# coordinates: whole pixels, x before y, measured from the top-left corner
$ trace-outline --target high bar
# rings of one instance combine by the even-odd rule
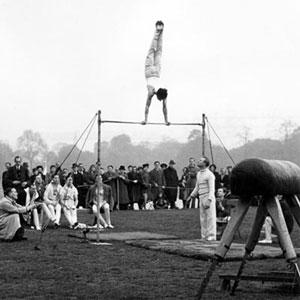
[[[106,120],[101,120],[101,123],[107,123],[124,124],[141,125],[145,126],[148,125],[162,125],[167,126],[166,123],[154,122],[147,122],[145,125],[143,122],[125,121]],[[170,122],[168,126],[173,126],[171,125],[178,126],[203,126],[203,124],[201,123],[186,123]]]

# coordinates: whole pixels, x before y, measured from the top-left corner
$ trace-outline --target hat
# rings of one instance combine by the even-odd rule
[[[148,167],[150,166],[148,165],[150,164],[146,163],[142,165],[143,168]]]
[[[174,160],[170,160],[169,164],[171,165],[175,165],[176,164]]]
[[[124,165],[121,165],[119,168],[119,170],[126,170]]]
[[[161,166],[163,168],[164,168],[168,167],[166,163],[162,163]]]

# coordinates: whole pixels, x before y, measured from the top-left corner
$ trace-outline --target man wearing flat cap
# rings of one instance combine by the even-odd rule
[[[170,160],[169,165],[163,172],[164,172],[165,182],[166,180],[166,185],[165,194],[170,205],[171,210],[172,209],[176,208],[175,204],[177,196],[178,179],[178,175],[176,170],[174,166],[175,166],[175,162],[174,160]]]

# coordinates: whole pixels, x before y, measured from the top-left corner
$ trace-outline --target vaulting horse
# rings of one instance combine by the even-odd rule
[[[257,196],[259,200],[257,211],[252,227],[245,246],[245,254],[237,274],[231,293],[233,295],[238,283],[247,259],[251,254],[255,247],[258,241],[261,229],[264,223],[266,216],[269,214],[277,231],[280,245],[287,261],[295,273],[298,285],[300,285],[300,275],[299,268],[297,264],[297,256],[292,243],[279,201],[275,195],[283,195],[286,200],[297,223],[300,227],[300,202],[297,196],[300,194],[300,168],[295,164],[289,161],[273,160],[269,160],[253,158],[242,161],[233,168],[231,176],[231,193],[240,197],[236,208],[223,234],[220,242],[215,252],[214,257],[198,291],[197,298],[201,299],[210,278],[218,263],[222,261],[230,248],[235,234],[242,222],[252,202],[253,197]]]

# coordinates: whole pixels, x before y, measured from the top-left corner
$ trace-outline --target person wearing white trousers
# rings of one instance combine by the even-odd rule
[[[62,190],[62,197],[61,202],[64,214],[69,224],[69,227],[75,229],[78,224],[77,217],[77,208],[76,208],[78,204],[78,192],[77,188],[73,185],[73,180],[71,176],[70,175],[67,179],[65,184]]]
[[[44,202],[47,206],[53,216],[55,216],[55,221],[54,223],[56,228],[60,225],[61,211],[61,205],[60,203],[62,195],[62,187],[59,182],[59,175],[55,175],[52,180],[47,186],[44,195]]]
[[[215,188],[215,176],[208,168],[210,164],[208,158],[202,157],[198,163],[198,166],[200,170],[197,174],[197,180],[196,185],[188,200],[197,196],[199,197],[200,220],[201,232],[201,239],[209,241],[216,241],[216,211]]]

